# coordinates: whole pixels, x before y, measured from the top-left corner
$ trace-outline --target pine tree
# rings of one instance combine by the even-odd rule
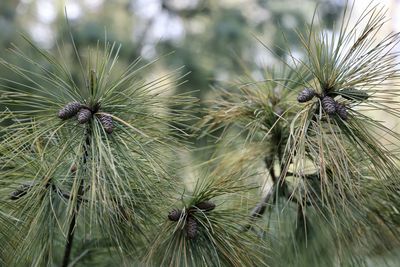
[[[127,66],[118,61],[120,46],[106,41],[83,55],[79,53],[73,38],[69,42],[75,54],[79,76],[66,63],[62,47],[58,47],[59,55],[53,55],[25,38],[30,47],[29,53],[15,46],[11,51],[31,67],[23,67],[1,59],[1,65],[18,76],[17,80],[0,79],[0,103],[5,109],[0,115],[0,122],[5,126],[0,131],[0,176],[2,200],[0,204],[0,263],[5,266],[277,266],[365,266],[380,256],[386,257],[400,248],[399,180],[400,171],[398,154],[400,135],[362,111],[378,109],[399,119],[398,85],[399,71],[398,55],[394,48],[400,41],[399,33],[389,34],[376,43],[377,34],[385,22],[385,10],[377,6],[369,6],[354,26],[350,24],[351,9],[346,9],[337,31],[329,35],[312,24],[306,33],[298,33],[305,57],[299,59],[289,50],[285,61],[274,69],[262,70],[265,76],[260,82],[247,75],[229,90],[223,85],[216,87],[215,98],[204,111],[205,117],[198,118],[197,100],[188,94],[175,94],[168,89],[182,80],[179,71],[148,81],[144,77],[152,63],[144,63],[139,59]],[[189,165],[182,168],[181,153],[192,148],[187,137],[205,137],[217,139],[207,162],[186,159]],[[192,127],[188,123],[199,119],[199,123]]]
[[[273,266],[364,266],[378,259],[380,254],[387,257],[399,249],[399,216],[397,208],[400,198],[398,183],[399,173],[398,142],[400,135],[381,122],[368,116],[364,111],[377,109],[399,119],[398,85],[399,71],[398,54],[394,49],[400,40],[398,33],[389,34],[376,42],[377,33],[386,21],[384,8],[377,6],[369,6],[354,25],[350,25],[351,8],[346,10],[337,32],[328,34],[313,25],[306,34],[299,34],[305,57],[299,59],[291,52],[286,53],[289,60],[274,70],[264,70],[265,76],[260,82],[247,76],[233,88],[216,90],[217,98],[211,102],[209,113],[200,124],[205,134],[220,133],[219,140],[224,140],[224,149],[216,153],[225,154],[232,161],[226,168],[258,168],[261,159],[268,174],[261,200],[250,213],[252,220],[246,227],[247,231],[254,229],[253,223],[262,220],[268,225],[266,232],[274,236],[271,249],[274,253],[268,263]]]
[[[1,145],[2,181],[9,184],[10,200],[5,212],[18,219],[8,243],[3,248],[8,252],[4,261],[11,266],[35,265],[40,266],[67,266],[73,259],[78,260],[83,252],[73,248],[77,242],[90,242],[94,248],[103,242],[110,251],[119,254],[121,259],[139,259],[148,241],[150,229],[154,226],[166,197],[176,188],[171,169],[164,161],[178,145],[177,133],[170,125],[184,123],[191,115],[164,108],[170,103],[193,105],[192,97],[183,96],[162,96],[159,91],[167,89],[170,81],[178,78],[175,73],[147,82],[140,78],[147,65],[141,66],[139,59],[122,71],[116,68],[119,48],[105,41],[104,47],[91,52],[85,60],[76,54],[81,70],[82,77],[74,80],[69,69],[54,56],[36,46],[27,39],[34,51],[41,55],[44,62],[35,62],[16,47],[13,52],[37,68],[37,74],[5,61],[0,62],[20,76],[20,80],[12,82],[14,86],[5,88],[2,95],[2,104],[14,110],[4,112],[3,119],[12,123],[1,130],[3,138]],[[28,103],[31,110],[24,110],[12,104]],[[51,64],[51,69],[46,68],[46,64]]]

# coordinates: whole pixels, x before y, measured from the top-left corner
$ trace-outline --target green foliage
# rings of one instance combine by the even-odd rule
[[[39,266],[56,264],[62,240],[76,231],[83,235],[100,232],[121,255],[130,255],[146,242],[145,233],[147,227],[157,220],[156,211],[166,193],[173,189],[174,180],[170,178],[168,167],[164,162],[171,150],[177,146],[176,131],[172,124],[183,124],[192,115],[175,112],[166,108],[167,103],[191,105],[192,97],[167,95],[165,90],[176,77],[176,72],[148,82],[141,79],[140,73],[146,69],[138,60],[123,70],[117,69],[118,49],[106,42],[103,49],[99,47],[84,60],[77,54],[82,76],[78,79],[73,78],[67,66],[50,54],[31,43],[32,49],[41,55],[46,63],[34,61],[17,48],[13,51],[39,70],[37,73],[2,60],[2,64],[20,76],[18,81],[4,80],[1,104],[10,107],[13,112],[3,114],[13,123],[2,131],[2,179],[12,184],[32,181],[33,185],[11,208],[10,212],[21,219],[20,237],[15,254],[12,258],[12,264],[23,265],[31,263]],[[62,119],[57,117],[59,110],[73,102],[80,103],[88,113],[87,121],[77,121],[75,117],[67,116]],[[110,117],[114,127],[112,133],[105,130],[99,115],[106,115]],[[30,109],[20,108],[21,102],[27,105]],[[74,230],[76,223],[85,225]],[[77,113],[77,109],[71,109],[72,113]]]
[[[241,231],[249,219],[244,215],[246,210],[246,196],[251,190],[247,181],[249,179],[240,174],[227,172],[221,175],[216,171],[200,178],[191,194],[182,196],[183,205],[179,205],[180,217],[175,221],[166,221],[162,226],[153,244],[149,249],[147,260],[150,266],[264,266],[264,254],[268,248],[255,236]],[[216,207],[209,210],[200,208],[205,201],[211,201]],[[189,231],[191,219],[195,221],[196,231],[194,238]]]
[[[272,244],[272,250],[278,250],[277,257],[272,259],[271,265],[314,266],[358,265],[367,265],[370,253],[389,253],[398,250],[399,242],[398,238],[399,228],[397,222],[398,211],[392,210],[398,202],[399,161],[397,151],[399,135],[380,122],[370,117],[363,111],[378,109],[392,116],[399,117],[397,100],[399,71],[395,46],[399,41],[399,35],[395,33],[385,36],[375,44],[377,33],[385,22],[385,12],[380,6],[370,6],[363,12],[355,27],[350,25],[351,9],[346,9],[338,31],[328,34],[312,25],[306,34],[299,33],[305,57],[296,58],[289,50],[290,62],[283,62],[288,70],[278,73],[274,71],[261,82],[250,78],[228,90],[218,90],[217,99],[211,103],[209,114],[203,119],[204,135],[220,129],[224,129],[219,137],[233,149],[241,142],[246,146],[262,148],[254,150],[252,161],[263,158],[270,176],[266,187],[270,189],[250,215],[254,220],[268,212],[266,221],[271,227],[266,231],[278,240],[278,245]],[[290,256],[282,259],[281,254]]]
[[[116,43],[97,41],[98,24],[91,35],[82,34],[68,42],[59,39],[54,54],[40,47],[27,37],[23,38],[29,49],[15,45],[11,47],[13,62],[7,58],[0,60],[1,67],[13,75],[0,78],[0,106],[5,108],[0,115],[0,122],[8,127],[0,128],[0,195],[4,197],[0,202],[0,264],[7,266],[317,266],[368,266],[388,256],[398,259],[400,225],[399,160],[398,156],[400,135],[367,112],[376,109],[399,119],[398,86],[399,70],[397,53],[394,49],[400,40],[397,33],[389,34],[376,43],[378,33],[385,23],[385,10],[379,6],[370,5],[353,26],[350,22],[352,7],[346,9],[336,31],[326,32],[315,17],[310,27],[282,37],[270,51],[283,61],[281,66],[254,71],[254,63],[244,70],[247,59],[235,65],[236,58],[199,63],[192,56],[192,47],[179,52],[194,70],[215,75],[213,68],[245,73],[228,86],[215,83],[211,95],[195,92],[201,98],[210,97],[204,117],[199,121],[197,99],[184,91],[192,85],[183,83],[182,68],[154,78],[155,61],[147,62],[140,57],[128,65],[119,57],[130,57]],[[214,58],[226,51],[225,43],[232,43],[241,53],[248,43],[248,16],[234,8],[205,3],[201,10],[180,8],[164,1],[161,9],[190,21],[213,15],[212,30],[205,42],[217,45],[210,53]],[[271,2],[259,1],[257,5],[277,11],[271,20],[284,24],[286,14]],[[200,149],[192,149],[190,142],[194,138],[216,142]],[[304,52],[297,57],[297,46],[292,45],[295,36]],[[304,17],[291,10],[298,23]],[[279,44],[286,41],[287,53]],[[87,50],[81,44],[90,44]],[[198,83],[205,84],[203,76]]]

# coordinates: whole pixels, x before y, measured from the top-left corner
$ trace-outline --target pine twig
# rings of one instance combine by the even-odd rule
[[[274,162],[273,158],[267,157],[264,160],[264,161],[271,177],[273,184],[267,194],[263,198],[253,209],[250,214],[250,218],[251,222],[244,227],[243,226],[243,231],[246,231],[250,229],[253,222],[258,218],[262,217],[266,210],[267,205],[272,197],[272,201],[275,202],[276,198],[282,196],[286,197],[290,201],[298,205],[302,204],[299,199],[290,192],[286,183],[283,177],[284,173],[283,172],[284,168],[282,163],[280,165],[281,172],[279,177],[276,176],[274,166]],[[311,203],[307,201],[303,201],[306,206],[311,205]],[[278,153],[279,162],[282,162],[280,154]],[[293,174],[286,171],[284,175]],[[278,188],[278,192],[274,192],[277,190]]]
[[[76,223],[77,218],[81,204],[81,201],[77,201],[75,210],[69,226],[67,237],[67,240],[65,246],[63,261],[61,266],[63,267],[67,267],[69,263],[74,238]],[[88,151],[90,144],[90,137],[91,133],[90,126],[88,126],[85,136],[86,136],[84,145],[83,162],[83,166],[85,166],[87,162],[88,155]],[[84,186],[83,179],[81,179],[78,190],[78,197],[82,199],[84,191]]]
[[[261,202],[256,205],[256,207],[252,210],[251,215],[252,218],[260,217],[265,213],[266,207],[266,206],[269,202],[275,190],[275,186],[272,186],[268,192],[264,197]]]

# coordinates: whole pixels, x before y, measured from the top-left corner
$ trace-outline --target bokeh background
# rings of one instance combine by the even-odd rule
[[[210,86],[219,81],[232,81],[246,69],[256,73],[260,68],[277,64],[277,58],[260,44],[255,35],[278,56],[283,56],[282,48],[290,46],[295,53],[299,53],[295,30],[303,30],[305,25],[310,22],[317,4],[323,26],[329,29],[338,18],[346,0],[282,0],[276,1],[260,0],[89,0],[0,0],[0,56],[11,61],[16,60],[6,51],[13,43],[20,47],[25,45],[20,36],[26,34],[42,47],[54,51],[57,43],[68,41],[70,30],[80,51],[95,46],[98,40],[104,40],[106,33],[108,41],[122,43],[120,62],[129,63],[140,56],[148,62],[161,57],[152,67],[152,74],[169,71],[184,66],[181,73],[189,73],[186,83],[176,87],[177,91],[196,91],[197,96],[203,99],[207,96]],[[69,25],[65,22],[68,16]]]

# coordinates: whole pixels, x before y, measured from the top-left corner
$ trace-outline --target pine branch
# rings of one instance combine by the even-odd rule
[[[82,175],[78,190],[78,200],[76,201],[76,205],[69,227],[67,235],[67,240],[65,246],[63,259],[61,267],[67,267],[70,260],[70,256],[73,244],[74,237],[77,217],[81,206],[81,200],[83,196],[84,192],[84,180]],[[88,151],[89,151],[91,135],[91,124],[89,123],[86,130],[85,137],[85,141],[83,147],[82,165],[81,168],[85,169],[89,155]],[[75,174],[75,171],[72,171],[72,174]]]

